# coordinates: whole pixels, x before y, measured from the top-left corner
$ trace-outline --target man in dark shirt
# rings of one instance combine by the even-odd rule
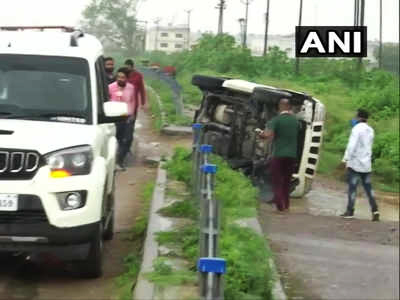
[[[279,211],[283,211],[289,209],[289,194],[291,177],[294,171],[297,156],[298,130],[298,122],[294,115],[292,114],[290,101],[284,98],[279,101],[279,114],[270,121],[267,125],[267,130],[260,133],[260,137],[269,139],[273,141],[273,152],[270,164],[271,177],[274,193],[274,201]]]
[[[130,72],[128,79],[129,84],[130,83],[134,86],[135,90],[135,96],[138,101],[137,104],[139,107],[139,103],[143,109],[146,105],[146,92],[143,77],[143,75],[135,69],[135,65],[133,61],[134,60],[129,59],[125,61],[125,65],[128,69]],[[138,110],[138,107],[136,107],[136,114]]]
[[[104,61],[106,76],[107,83],[108,85],[116,81],[116,77],[114,75],[114,61],[112,57],[106,57],[104,60]]]

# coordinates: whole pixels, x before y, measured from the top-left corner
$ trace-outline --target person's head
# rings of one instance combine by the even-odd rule
[[[128,68],[129,71],[133,71],[134,69],[135,64],[134,63],[132,59],[127,59],[125,62],[125,67]]]
[[[279,112],[286,111],[290,111],[292,107],[290,102],[289,99],[285,98],[282,98],[279,100],[278,107]]]
[[[360,122],[367,122],[368,118],[369,118],[369,114],[366,110],[362,109],[358,109],[357,112],[357,118],[359,121]]]
[[[126,86],[129,74],[129,70],[125,67],[123,67],[118,69],[116,79],[117,79],[117,83],[120,87],[124,87]]]
[[[111,57],[106,57],[104,60],[105,69],[106,73],[111,74],[114,72],[114,59]]]

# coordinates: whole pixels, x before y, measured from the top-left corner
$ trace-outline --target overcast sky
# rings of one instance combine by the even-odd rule
[[[82,10],[91,0],[0,0],[0,25],[41,25],[48,24],[77,25],[80,19]],[[149,21],[152,25],[156,18],[162,18],[162,22],[165,26],[169,23],[178,24],[187,23],[186,9],[192,9],[191,25],[192,30],[211,31],[216,32],[218,24],[218,11],[215,7],[219,0],[145,0],[139,7],[138,18]],[[353,25],[353,0],[303,0],[303,25]],[[293,33],[298,19],[299,0],[270,0],[270,34],[288,34]],[[384,11],[383,26],[383,41],[399,41],[399,0],[383,0]],[[240,0],[226,0],[227,8],[224,13],[224,32],[239,33],[239,26],[238,19],[245,16],[245,7]],[[264,17],[267,0],[252,0],[249,10],[249,19],[248,32],[262,34],[264,30]],[[365,18],[368,29],[368,40],[379,39],[379,0],[366,0],[366,13]]]

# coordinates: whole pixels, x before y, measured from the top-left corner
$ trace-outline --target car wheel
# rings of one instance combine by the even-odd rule
[[[102,222],[99,222],[98,229],[97,227],[96,233],[90,242],[90,246],[88,256],[85,261],[79,263],[79,267],[80,275],[85,278],[97,278],[102,276],[103,270],[103,230]]]
[[[194,85],[198,87],[203,90],[212,91],[218,90],[222,89],[223,82],[227,80],[223,78],[199,75],[194,75],[192,78],[192,85]]]
[[[115,176],[114,174],[113,181],[113,185],[111,194],[107,196],[107,203],[109,211],[109,214],[111,214],[109,218],[110,218],[104,230],[103,237],[104,240],[112,240],[114,236],[114,230],[115,210]]]

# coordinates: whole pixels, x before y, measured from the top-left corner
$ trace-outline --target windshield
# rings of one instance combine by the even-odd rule
[[[84,123],[91,123],[91,100],[89,70],[87,61],[79,58],[43,56],[21,55],[8,55],[0,54],[0,118],[6,118],[43,119],[57,121],[66,121]]]

